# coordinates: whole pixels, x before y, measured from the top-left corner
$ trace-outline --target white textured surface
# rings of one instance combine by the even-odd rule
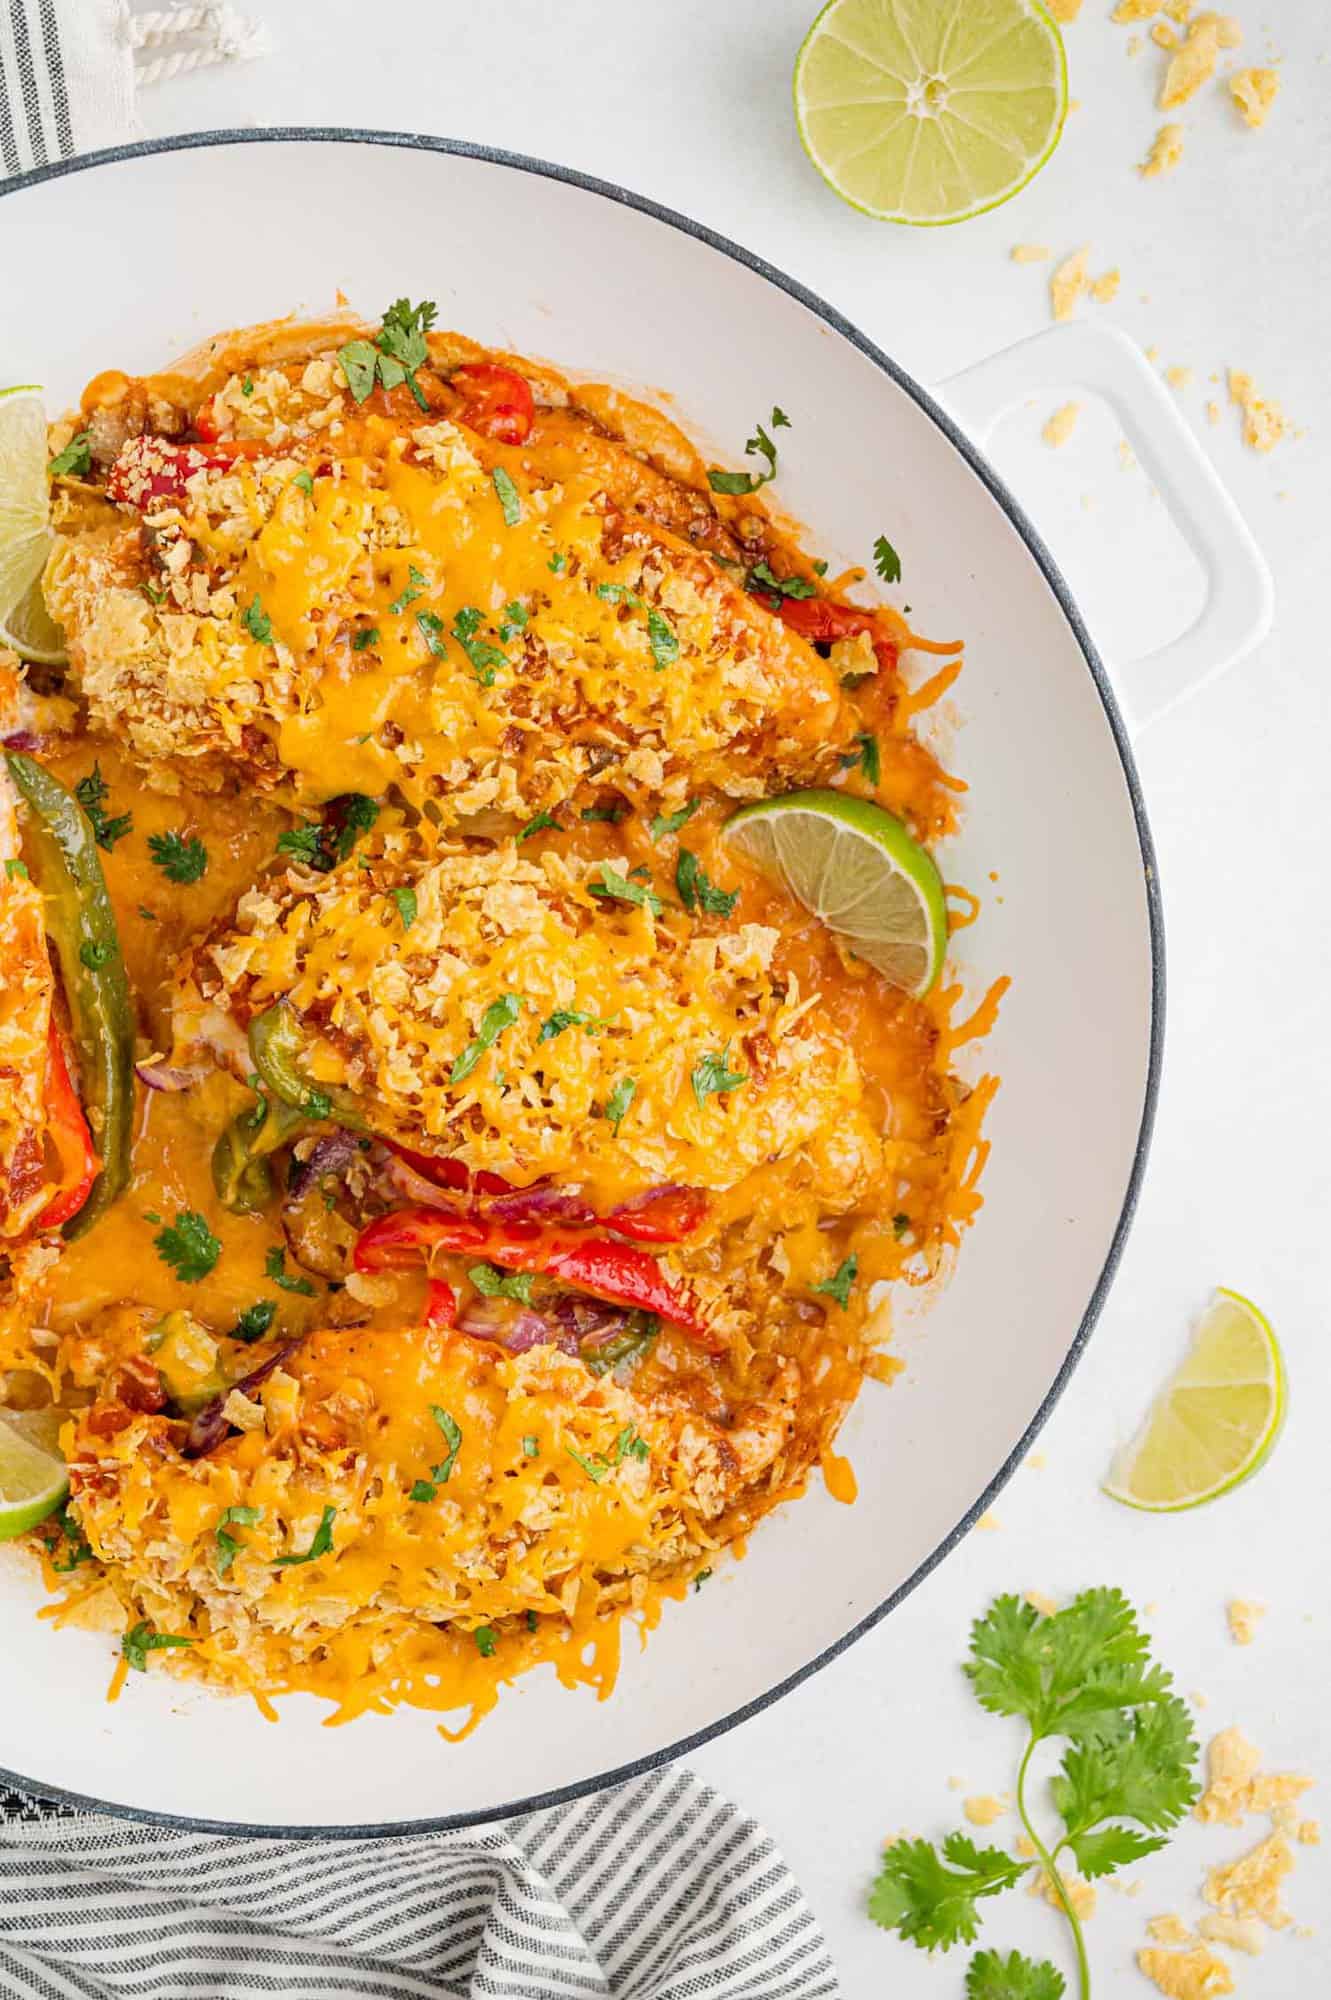
[[[1331,149],[1326,142],[1331,28],[1324,9],[1289,0],[1240,8],[1249,62],[1284,55],[1282,95],[1263,134],[1246,132],[1216,89],[1185,110],[1189,149],[1173,178],[1143,184],[1133,172],[1159,122],[1150,101],[1161,58],[1148,45],[1134,63],[1100,0],[1066,33],[1077,109],[1055,160],[1023,197],[955,232],[897,232],[842,209],[802,160],[789,118],[788,73],[812,0],[637,0],[612,10],[592,0],[404,1],[378,17],[350,0],[255,0],[278,44],[264,62],[192,78],[144,98],[149,131],[283,122],[365,124],[440,132],[542,155],[629,185],[722,229],[813,286],[928,382],[1046,322],[1044,269],[1009,263],[1012,242],[1093,243],[1092,269],[1123,268],[1121,297],[1100,313],[1197,375],[1182,399],[1272,562],[1279,596],[1276,634],[1257,656],[1155,727],[1138,747],[1167,903],[1170,991],[1166,1081],[1140,1217],[1098,1334],[1045,1436],[1046,1467],[1022,1472],[999,1504],[999,1531],[976,1535],[882,1628],[788,1700],[692,1760],[698,1770],[761,1816],[784,1846],[826,1925],[850,1995],[957,1996],[962,1960],[931,1964],[868,1926],[858,1908],[877,1842],[889,1830],[940,1831],[958,1815],[949,1773],[975,1791],[1003,1790],[1013,1769],[1003,1727],[973,1708],[955,1671],[969,1618],[1000,1588],[1068,1591],[1102,1580],[1154,1604],[1159,1649],[1184,1688],[1206,1693],[1203,1732],[1239,1720],[1277,1766],[1317,1773],[1310,1809],[1331,1817],[1331,1749],[1324,1696],[1331,1656],[1326,1560],[1331,1272],[1325,857],[1331,837],[1331,677],[1321,608],[1331,499],[1326,334],[1331,314]],[[1094,1477],[1182,1340],[1188,1316],[1217,1280],[1252,1292],[1282,1331],[1293,1379],[1292,1415],[1277,1455],[1258,1481],[1210,1511],[1171,1522],[1136,1518],[1097,1496]],[[1042,447],[1037,430],[1070,386],[1052,383],[1048,403],[1008,422],[995,450],[1065,564],[1106,650],[1140,650],[1185,618],[1198,578],[1092,413],[1062,453]],[[1128,1957],[1153,1911],[1195,1913],[1201,1869],[1238,1848],[1241,1835],[1193,1828],[1135,1874],[1144,1886],[1133,1901],[1106,1891],[1089,1930],[1099,1995],[1146,1993]],[[1230,409],[1216,430],[1203,417],[1211,371],[1245,367],[1309,434],[1263,461],[1241,450]],[[1240,1994],[1262,2000],[1323,1991],[1331,1979],[1331,1927],[1312,1939],[1274,1938],[1262,1959],[1237,1965]],[[996,1944],[1060,1943],[1053,1914],[1018,1896],[992,1906],[985,1933]],[[1331,1910],[1326,1850],[1302,1850],[1287,1900],[1303,1924]],[[1252,1648],[1229,1644],[1222,1605],[1233,1594],[1264,1598],[1271,1607]]]

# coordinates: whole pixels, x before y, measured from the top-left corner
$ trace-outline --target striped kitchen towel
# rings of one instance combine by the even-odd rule
[[[132,10],[127,0],[0,0],[0,179],[137,137],[136,92],[142,87],[215,62],[242,59],[261,53],[267,44],[262,31],[228,5],[181,5]]]
[[[676,1768],[578,1802],[476,1830],[371,1840],[292,1841],[200,1834],[74,1812],[0,1790],[0,1991],[10,2000],[313,2000],[704,2000],[838,2000],[840,1989],[821,1931],[779,1852],[764,1831],[686,1771]]]

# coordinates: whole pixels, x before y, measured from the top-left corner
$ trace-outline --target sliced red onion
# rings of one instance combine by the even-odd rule
[[[238,1380],[204,1406],[192,1420],[182,1448],[184,1457],[193,1458],[206,1454],[222,1443],[233,1427],[224,1414],[225,1403],[234,1391],[247,1395],[277,1369],[301,1343],[299,1338],[286,1343],[265,1361]]]
[[[620,1330],[630,1315],[623,1306],[577,1293],[565,1292],[551,1303],[549,1310],[567,1331],[576,1345],[588,1337],[608,1336]]]
[[[417,1172],[397,1153],[390,1149],[385,1152],[383,1164],[386,1176],[395,1188],[407,1197],[412,1204],[431,1208],[461,1218],[468,1214],[468,1202],[466,1197],[440,1187]]]
[[[574,1186],[556,1187],[544,1183],[499,1194],[485,1201],[484,1210],[485,1220],[506,1223],[537,1222],[558,1222],[572,1225],[591,1223],[597,1219],[595,1212],[587,1202],[580,1189]]]
[[[320,1180],[327,1176],[343,1177],[351,1166],[362,1157],[358,1136],[345,1128],[338,1128],[332,1132],[320,1137],[305,1160],[294,1158],[288,1182],[288,1193],[291,1198],[299,1198],[313,1180]]]
[[[520,1305],[516,1310],[509,1301],[479,1297],[470,1302],[458,1321],[459,1330],[471,1337],[492,1342],[515,1354],[543,1345],[555,1346],[565,1353],[577,1353],[577,1335],[555,1319]]]
[[[137,1062],[134,1067],[139,1079],[146,1087],[154,1091],[172,1093],[185,1091],[200,1079],[201,1071],[171,1066],[161,1061]]]

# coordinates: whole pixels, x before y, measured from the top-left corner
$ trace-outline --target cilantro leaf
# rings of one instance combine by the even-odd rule
[[[589,1033],[596,1033],[607,1024],[594,1015],[577,1009],[556,1009],[543,1023],[537,1038],[538,1045],[556,1038],[568,1029],[574,1027],[585,1027]]]
[[[1102,1873],[1121,1864],[1116,1847],[1138,1838],[1114,1826],[1097,1836],[1092,1831],[1111,1819],[1128,1819],[1156,1834],[1174,1827],[1194,1801],[1198,1791],[1192,1775],[1197,1753],[1189,1711],[1179,1697],[1169,1694],[1134,1709],[1127,1729],[1110,1740],[1094,1737],[1071,1741],[1051,1788],[1053,1803],[1066,1824],[1068,1840],[1084,1873]],[[1143,1853],[1163,1843],[1157,1840],[1140,1849]]]
[[[501,506],[503,519],[507,527],[517,526],[522,517],[522,503],[515,484],[507,470],[501,466],[496,466],[492,472],[492,482]]]
[[[508,664],[507,656],[501,649],[474,636],[483,621],[482,613],[474,606],[464,606],[456,613],[451,634],[462,648],[472,666],[480,685],[488,687],[494,684],[496,670]]]
[[[358,339],[343,346],[337,353],[337,359],[341,366],[351,394],[357,404],[363,404],[372,392],[375,385],[379,356],[375,348],[370,342]]]
[[[6,879],[31,880],[30,874],[26,864],[20,859],[11,857],[6,859],[4,864]]]
[[[306,469],[302,469],[293,476],[292,485],[309,497],[313,497],[314,484],[312,474]]]
[[[315,1286],[305,1276],[288,1274],[285,1269],[285,1253],[282,1247],[275,1245],[270,1248],[265,1259],[265,1274],[269,1281],[288,1293],[304,1296],[314,1296]]]
[[[493,1628],[487,1625],[475,1628],[472,1635],[478,1650],[482,1657],[489,1658],[495,1654],[499,1638]]]
[[[815,1292],[830,1295],[843,1310],[847,1308],[851,1292],[858,1274],[858,1258],[853,1252],[840,1265],[831,1277],[813,1286]]]
[[[795,575],[777,578],[767,563],[763,561],[753,565],[745,578],[746,588],[751,592],[775,594],[780,598],[807,599],[817,595],[816,587],[809,579]]]
[[[198,1283],[212,1271],[221,1253],[221,1242],[211,1231],[203,1214],[190,1210],[179,1210],[173,1224],[162,1229],[153,1240],[161,1260],[170,1267],[181,1282]]]
[[[426,580],[422,572],[414,565],[408,565],[408,583],[400,594],[390,602],[389,611],[391,615],[398,615],[419,598],[425,588]]]
[[[954,1832],[945,1839],[940,1849],[924,1839],[901,1839],[887,1849],[869,1895],[868,1912],[873,1921],[928,1950],[975,1940],[978,1924],[977,1902],[1015,1884],[1031,1865],[996,1848],[979,1848],[965,1835]]]
[[[607,1098],[603,1113],[617,1137],[620,1126],[629,1109],[637,1088],[636,1079],[626,1076],[618,1081]]]
[[[389,895],[398,912],[404,932],[410,930],[418,915],[418,902],[416,890],[409,886],[400,886],[390,889]]]
[[[360,628],[351,638],[351,645],[353,652],[361,652],[378,643],[381,635],[378,627],[374,626]]]
[[[131,1669],[140,1672],[147,1671],[147,1654],[151,1651],[192,1646],[196,1642],[188,1636],[153,1632],[146,1620],[141,1620],[121,1638],[121,1654]]]
[[[428,412],[429,403],[416,378],[416,370],[428,360],[428,346],[424,335],[434,324],[437,314],[435,303],[427,300],[413,307],[405,297],[393,302],[384,314],[380,332],[376,338],[379,376],[386,390],[405,380],[419,408]]]
[[[692,799],[674,813],[655,816],[649,823],[649,831],[654,842],[659,842],[663,837],[678,833],[683,826],[697,811],[703,802],[699,799]]]
[[[881,776],[881,763],[879,747],[876,735],[862,731],[855,739],[856,749],[840,757],[840,768],[845,770],[860,766],[871,783],[878,784]]]
[[[965,1984],[966,2000],[1061,2000],[1065,1992],[1063,1975],[1048,1961],[1034,1962],[1014,1950],[1004,1959],[999,1953],[987,1950],[975,1954],[968,1967]]]
[[[675,881],[682,903],[691,911],[726,917],[730,916],[739,898],[739,891],[728,892],[713,884],[702,868],[696,855],[690,850],[681,846],[678,852]]]
[[[64,448],[49,462],[48,473],[51,477],[68,476],[86,478],[91,469],[90,433],[85,430],[75,434]]]
[[[756,474],[748,472],[725,472],[716,468],[708,469],[708,480],[712,491],[730,495],[752,494],[775,478],[777,466],[777,449],[763,425],[757,425],[753,436],[746,441],[745,452],[747,456],[760,456],[766,460],[766,470]],[[774,407],[769,421],[772,428],[790,427],[789,420],[778,407]]]
[[[465,1080],[473,1071],[482,1057],[493,1045],[502,1031],[516,1022],[524,1003],[522,995],[508,993],[486,1007],[482,1015],[475,1038],[466,1046],[453,1063],[450,1075],[450,1084],[455,1085]]]
[[[241,614],[240,621],[242,625],[257,644],[270,644],[272,640],[272,627],[270,618],[264,613],[257,591],[250,604]]]
[[[327,864],[321,861],[323,829],[319,824],[309,823],[300,827],[284,830],[279,834],[276,845],[277,853],[290,855],[312,867],[322,867],[326,873]]]
[[[558,830],[559,822],[553,814],[546,810],[541,810],[530,819],[518,833],[516,840],[520,843],[544,830]]]
[[[149,837],[147,845],[153,861],[172,882],[186,886],[198,882],[207,871],[209,857],[204,843],[196,836],[185,836],[175,830]]]
[[[467,1275],[481,1296],[490,1298],[497,1297],[514,1299],[524,1304],[530,1304],[535,1281],[534,1274],[516,1272],[506,1273],[489,1264],[480,1264],[470,1268]]]
[[[690,1079],[697,1105],[701,1110],[710,1095],[730,1092],[748,1079],[747,1074],[729,1070],[729,1043],[718,1052],[707,1052],[702,1055],[692,1069]]]
[[[430,1405],[431,1415],[442,1434],[448,1447],[446,1458],[432,1468],[432,1479],[439,1484],[447,1483],[455,1466],[463,1440],[463,1433],[451,1413],[437,1405]]]
[[[565,1444],[565,1451],[582,1469],[594,1483],[600,1483],[611,1468],[608,1461],[600,1454],[587,1456],[571,1445]]]
[[[316,1560],[332,1550],[332,1528],[336,1515],[336,1509],[331,1505],[324,1505],[320,1520],[308,1549],[301,1554],[289,1554],[274,1559],[273,1567],[299,1566]]]
[[[899,555],[885,536],[880,534],[873,544],[873,556],[875,569],[880,578],[887,583],[900,581],[902,573]]]
[[[648,910],[654,916],[660,916],[664,907],[661,898],[648,886],[632,881],[607,863],[601,863],[601,883],[589,884],[589,893],[604,899],[622,901]]]
[[[677,661],[680,649],[678,636],[670,622],[657,608],[653,607],[648,611],[647,624],[649,642],[656,671],[662,671]]]
[[[108,852],[132,829],[132,812],[113,817],[105,811],[105,802],[109,795],[109,789],[100,771],[100,762],[95,762],[92,771],[79,780],[74,787],[75,795],[90,823],[98,846]]]
[[[244,1505],[233,1505],[227,1507],[220,1516],[215,1531],[216,1552],[215,1569],[219,1579],[227,1574],[244,1544],[242,1540],[228,1532],[231,1526],[254,1526],[263,1518],[263,1508]]]
[[[522,1448],[524,1456],[528,1458],[536,1458],[539,1454],[540,1449],[539,1440],[534,1434],[525,1434],[522,1439]]]
[[[269,1300],[260,1300],[245,1309],[238,1317],[231,1330],[230,1337],[248,1343],[262,1338],[271,1328],[277,1309],[276,1302]]]
[[[643,600],[625,583],[613,581],[607,581],[596,584],[596,595],[603,600],[609,602],[625,603],[631,607],[640,607]]]

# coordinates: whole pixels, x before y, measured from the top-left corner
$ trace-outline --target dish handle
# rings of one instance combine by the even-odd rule
[[[1194,623],[1162,647],[1112,668],[1115,687],[1130,730],[1137,732],[1248,652],[1269,631],[1275,605],[1270,569],[1235,504],[1171,396],[1135,343],[1117,329],[1078,324],[1049,328],[971,366],[938,385],[939,399],[981,448],[1001,417],[1019,402],[1060,382],[1074,383],[1100,395],[1109,404],[1206,574],[1206,594]]]

